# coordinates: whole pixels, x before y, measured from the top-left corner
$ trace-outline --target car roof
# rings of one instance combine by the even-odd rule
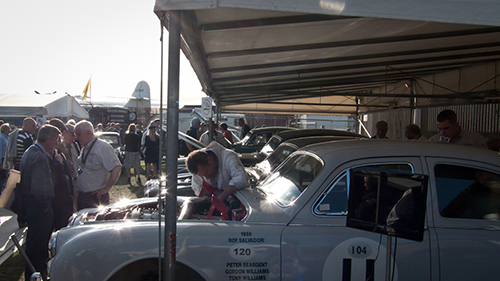
[[[270,126],[268,127],[259,127],[251,129],[250,132],[255,133],[257,133],[263,131],[277,131],[294,130],[299,130],[296,128],[280,126]]]
[[[200,149],[206,147],[206,145],[190,136],[185,133],[178,131],[178,137],[180,140],[184,140],[184,141],[189,143],[198,149]]]
[[[457,158],[467,159],[475,161],[488,162],[500,166],[500,153],[486,149],[454,144],[438,143],[427,141],[393,140],[386,139],[382,140],[378,139],[358,138],[348,140],[332,141],[309,145],[300,149],[313,152],[325,159],[329,158],[341,161],[349,160],[353,159],[353,155],[360,155],[364,158],[377,157],[381,157],[412,156],[417,157],[421,156],[428,157]],[[328,155],[335,155],[333,157]]]
[[[280,144],[280,145],[284,145],[291,144],[296,146],[300,148],[301,147],[312,144],[324,142],[338,140],[345,140],[353,138],[354,137],[348,136],[310,136],[306,137],[301,137],[297,138],[289,139]]]
[[[297,130],[290,130],[279,132],[274,135],[275,137],[279,137],[282,141],[294,138],[312,136],[322,136],[326,135],[335,136],[341,136],[362,137],[366,137],[356,133],[340,130],[328,129],[299,129]]]

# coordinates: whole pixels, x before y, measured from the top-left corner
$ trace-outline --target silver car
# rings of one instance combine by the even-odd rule
[[[177,223],[176,266],[178,280],[385,280],[386,272],[392,280],[496,280],[500,274],[500,267],[495,265],[500,256],[500,154],[491,151],[457,145],[420,142],[361,139],[313,144],[293,153],[257,187],[241,190],[235,193],[241,204],[232,210],[235,220],[221,220],[220,216],[213,216],[207,221],[200,213]],[[52,236],[50,249],[52,256],[49,268],[51,280],[141,280],[157,276],[158,252],[163,253],[163,249],[158,249],[158,222],[147,217],[126,217],[114,220],[90,221],[75,220]],[[376,200],[377,214],[388,212],[387,220],[376,221],[373,229],[363,230],[346,226],[349,217],[357,213],[349,201],[358,196],[350,191],[368,189],[372,181],[364,181],[360,174],[379,177],[374,184],[381,190],[392,190],[408,198],[408,191],[414,189],[413,178],[418,178],[424,188],[423,200],[414,200],[408,206],[418,206],[413,211],[420,219],[418,225],[409,225],[410,231],[420,232],[420,239],[407,239],[394,233],[388,236],[389,218],[402,217],[411,213],[395,206],[383,212],[381,206],[390,206],[381,200]]]

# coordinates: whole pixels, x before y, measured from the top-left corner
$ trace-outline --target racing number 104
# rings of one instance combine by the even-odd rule
[[[251,249],[249,248],[235,248],[234,250],[234,254],[237,256],[250,256],[251,254]]]
[[[367,250],[366,247],[362,246],[352,246],[351,249],[352,252],[350,252],[354,255],[361,255],[361,254],[365,255],[367,254]]]

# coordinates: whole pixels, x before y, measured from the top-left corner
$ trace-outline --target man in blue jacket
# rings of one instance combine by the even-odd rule
[[[28,228],[26,244],[26,252],[36,271],[41,272],[46,280],[46,267],[45,263],[48,256],[48,250],[47,246],[52,232],[53,211],[51,206],[54,195],[54,190],[49,162],[49,158],[51,158],[57,145],[61,132],[55,126],[49,125],[45,125],[40,128],[38,135],[37,142],[26,150],[21,160],[21,186],[24,199]],[[31,270],[27,264],[25,267],[25,280],[30,280]]]

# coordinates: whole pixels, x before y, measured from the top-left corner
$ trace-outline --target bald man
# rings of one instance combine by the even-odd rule
[[[32,136],[35,132],[36,128],[36,121],[32,118],[28,117],[23,120],[22,130],[17,131],[17,136],[13,134],[13,138],[9,138],[9,142],[7,146],[8,151],[10,147],[15,146],[15,155],[12,160],[15,170],[20,171],[21,161],[23,155],[26,150],[32,145],[34,141]],[[18,215],[17,220],[20,228],[27,226],[27,219],[25,209],[24,198],[22,192],[19,187],[14,189],[15,196],[10,209]]]
[[[94,136],[94,129],[92,123],[85,121],[81,121],[76,124],[74,131],[77,141],[83,146],[79,159],[78,157],[79,167],[77,174],[76,186],[78,190],[78,210],[86,208],[95,208],[101,205],[105,205],[109,204],[109,191],[116,182],[121,172],[122,165],[110,144]]]

